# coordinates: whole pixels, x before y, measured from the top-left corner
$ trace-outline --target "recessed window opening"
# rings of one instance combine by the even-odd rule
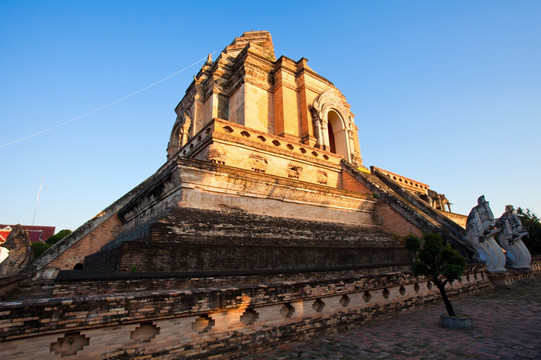
[[[330,121],[328,123],[328,129],[329,145],[329,149],[328,149],[331,153],[335,153],[336,155],[336,146],[333,128]],[[330,118],[331,114],[335,114],[336,113],[332,112],[328,114]]]

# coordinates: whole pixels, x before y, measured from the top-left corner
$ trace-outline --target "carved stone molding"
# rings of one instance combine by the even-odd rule
[[[315,118],[320,120],[325,123],[328,123],[327,114],[329,110],[333,109],[340,113],[346,123],[346,128],[354,127],[352,114],[351,114],[349,109],[344,105],[343,100],[338,90],[331,88],[320,94],[318,98],[314,101],[313,106]]]
[[[287,169],[288,177],[290,178],[299,179],[301,176],[303,169],[303,167],[297,164],[293,163],[289,163]]]
[[[225,164],[226,158],[226,152],[222,147],[215,145],[217,144],[213,144],[209,147],[208,154],[208,159],[211,163],[220,164]]]
[[[252,170],[259,172],[266,172],[266,169],[268,165],[268,161],[267,158],[261,155],[254,153],[252,153],[249,157],[250,165]]]

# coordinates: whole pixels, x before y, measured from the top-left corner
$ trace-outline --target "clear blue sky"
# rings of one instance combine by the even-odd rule
[[[484,194],[498,217],[506,204],[527,207],[539,214],[541,210],[540,170],[541,140],[541,1],[234,1],[0,1],[0,146],[83,115],[143,88],[228,45],[237,36],[250,29],[271,31],[277,56],[284,55],[295,60],[306,57],[312,69],[333,82],[346,97],[356,116],[364,164],[377,166],[429,184],[435,190],[448,196],[455,211],[467,214],[480,195]],[[43,134],[0,148],[2,162],[0,223],[32,223],[40,179],[45,178],[35,224],[75,229],[149,176],[165,162],[168,138],[175,118],[173,110],[199,68],[200,64],[131,98]]]

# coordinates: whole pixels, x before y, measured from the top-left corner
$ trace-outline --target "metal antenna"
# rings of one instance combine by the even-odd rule
[[[34,215],[32,223],[32,225],[34,225],[37,212],[39,204],[40,198],[40,196],[42,189],[44,181],[44,177],[42,176],[40,184],[38,193],[37,198]]]

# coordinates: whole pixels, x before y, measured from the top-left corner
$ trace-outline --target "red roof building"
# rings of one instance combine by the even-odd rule
[[[45,226],[23,225],[20,226],[25,230],[26,230],[32,243],[37,242],[44,242],[52,236],[55,232],[55,226]],[[0,243],[3,243],[7,238],[12,229],[15,225],[0,224]]]
[[[8,227],[4,228],[0,228],[0,244],[6,241],[7,238],[12,229],[10,228],[12,227]],[[0,227],[2,227],[1,225]]]

